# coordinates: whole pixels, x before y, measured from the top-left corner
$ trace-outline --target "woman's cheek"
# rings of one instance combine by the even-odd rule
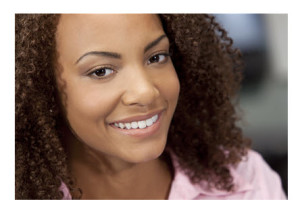
[[[96,119],[105,117],[114,107],[113,104],[114,104],[113,97],[112,93],[104,92],[103,93],[103,88],[99,87],[101,86],[86,88],[85,90],[83,86],[82,85],[81,89],[77,89],[77,92],[73,92],[72,98],[70,98],[69,105],[69,109],[76,113],[81,114],[92,120],[96,120]]]
[[[165,97],[169,100],[171,104],[177,104],[177,102],[180,90],[180,84],[176,72],[174,68],[172,71],[167,74],[168,75],[163,78],[165,79],[162,83],[162,92]]]

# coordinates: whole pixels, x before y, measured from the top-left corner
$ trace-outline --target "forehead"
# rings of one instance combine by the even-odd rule
[[[94,48],[95,46],[102,48],[110,48],[119,47],[125,43],[141,42],[140,43],[146,42],[164,33],[159,17],[153,14],[63,14],[60,19],[58,24],[56,36],[57,36],[57,45],[64,48],[72,49],[75,51],[81,51],[82,48],[89,49]]]
[[[117,30],[130,27],[134,27],[147,26],[147,28],[153,29],[160,25],[160,21],[158,15],[152,14],[62,14],[60,19],[60,23],[64,27],[68,26],[72,26],[72,28],[76,30],[83,29],[89,29],[94,28],[103,27],[107,29],[112,29]]]

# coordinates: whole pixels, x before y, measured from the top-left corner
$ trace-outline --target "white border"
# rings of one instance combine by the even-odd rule
[[[288,1],[265,1],[261,0],[241,1],[225,0],[213,1],[191,1],[187,0],[183,1],[161,1],[156,0],[148,1],[75,1],[38,1],[28,0],[26,1],[9,1],[1,6],[1,58],[4,65],[1,71],[1,127],[2,137],[1,141],[2,145],[1,152],[1,196],[2,208],[7,208],[13,210],[47,211],[76,209],[76,211],[80,211],[92,209],[97,210],[117,209],[117,211],[129,210],[132,211],[158,211],[164,210],[171,211],[177,209],[180,211],[199,210],[251,211],[265,209],[270,210],[275,209],[281,211],[295,211],[295,208],[300,208],[296,202],[298,198],[299,182],[299,149],[298,129],[299,109],[299,89],[298,84],[299,60],[298,56],[299,44],[298,14],[296,3],[288,3]],[[289,144],[288,142],[289,166],[288,182],[289,188],[289,201],[219,201],[216,203],[213,201],[117,201],[75,201],[71,203],[68,201],[14,201],[14,70],[14,36],[14,13],[35,13],[41,12],[46,13],[51,12],[83,13],[87,12],[98,13],[102,12],[109,13],[138,13],[142,12],[151,13],[161,12],[174,13],[180,12],[199,13],[205,12],[210,13],[288,13],[289,27],[289,83],[289,102],[288,106],[289,124]]]

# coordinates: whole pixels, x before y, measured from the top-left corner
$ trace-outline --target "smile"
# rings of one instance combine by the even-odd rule
[[[114,123],[114,126],[118,127],[118,128],[130,130],[131,129],[144,129],[144,128],[152,126],[157,120],[158,118],[158,114],[155,115],[150,118],[145,120],[135,121],[127,123]]]
[[[159,131],[164,114],[163,111],[159,111],[161,112],[157,112],[150,115],[141,116],[133,117],[111,123],[110,126],[114,129],[119,133],[129,136],[131,136],[141,138],[145,138],[154,135],[156,135]]]

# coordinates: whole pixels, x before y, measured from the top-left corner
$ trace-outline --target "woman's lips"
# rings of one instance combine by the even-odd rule
[[[139,128],[133,129],[134,128],[128,129],[125,127],[122,129],[116,126],[114,125],[116,124],[112,123],[109,125],[117,131],[123,134],[135,137],[140,137],[138,138],[146,137],[150,136],[154,134],[158,131],[160,127],[163,114],[163,111],[157,114],[157,116],[158,114],[157,120],[150,126],[148,126],[142,129]],[[152,117],[156,115],[156,114],[152,114],[142,117],[144,120]],[[132,120],[137,120],[135,119],[125,119],[121,121],[128,122]],[[138,120],[143,120],[140,116]]]
[[[128,118],[126,118],[119,120],[113,121],[109,124],[118,123],[126,123],[136,121],[145,120],[152,117],[157,114],[159,114],[165,110],[166,109],[160,109],[146,115],[133,116]]]

